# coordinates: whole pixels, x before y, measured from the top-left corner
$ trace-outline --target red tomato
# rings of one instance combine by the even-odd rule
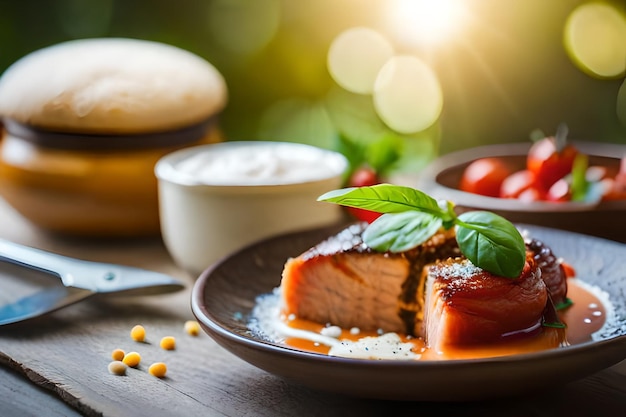
[[[620,180],[617,176],[614,180],[609,178],[602,180],[606,185],[607,192],[603,195],[603,199],[608,201],[611,200],[626,200],[626,176]]]
[[[355,170],[350,177],[348,181],[348,186],[353,187],[357,187],[370,186],[378,184],[381,182],[377,174],[372,168],[367,167],[363,167]],[[371,223],[383,214],[359,208],[347,207],[347,211],[355,218],[359,220]]]
[[[540,201],[545,199],[545,193],[539,189],[535,187],[531,187],[522,191],[518,196],[517,199],[524,202],[529,202]]]
[[[347,211],[355,218],[358,220],[365,221],[371,223],[383,214],[376,212],[372,211],[363,209],[351,207],[346,207]]]
[[[607,184],[607,193],[603,197],[604,200],[621,200],[626,199],[626,156],[621,158],[620,168],[618,172],[614,178],[604,178],[603,182]]]
[[[500,190],[500,198],[519,198],[522,193],[529,190],[536,190],[531,192],[533,193],[537,192],[535,185],[535,176],[530,170],[520,170],[510,175],[502,182]],[[527,197],[533,194],[527,193]]]
[[[571,189],[569,183],[564,179],[560,179],[553,184],[548,191],[546,195],[546,200],[558,202],[569,201],[571,200]]]
[[[615,183],[616,187],[624,193],[626,193],[626,156],[625,156],[621,158],[620,169],[615,178]]]
[[[576,271],[574,267],[570,264],[566,262],[561,262],[561,266],[562,266],[564,271],[567,278],[571,278],[576,276]]]
[[[370,186],[375,185],[380,183],[380,180],[377,174],[372,168],[366,167],[362,167],[355,170],[350,177],[348,181],[348,186],[353,187],[357,187]]]
[[[535,174],[537,185],[546,191],[557,181],[572,171],[574,160],[578,152],[574,146],[570,145],[565,145],[561,150],[557,149],[554,137],[549,137],[538,141],[533,144],[530,149],[527,156],[527,169]]]
[[[496,197],[500,196],[500,190],[502,182],[512,173],[511,169],[499,158],[492,157],[478,159],[472,162],[465,168],[458,188],[463,191],[487,196]]]

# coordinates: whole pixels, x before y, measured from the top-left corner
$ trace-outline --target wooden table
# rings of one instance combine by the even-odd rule
[[[192,318],[189,299],[195,278],[174,265],[159,239],[132,241],[108,241],[72,240],[48,235],[33,227],[0,200],[0,238],[84,259],[120,263],[168,273],[186,282],[186,290],[173,294],[145,297],[91,299],[59,311],[44,318],[14,326],[0,327],[0,416],[68,416],[77,415],[100,416],[303,416],[315,415],[332,416],[421,415],[513,416],[622,416],[626,408],[626,361],[589,377],[533,396],[472,403],[430,403],[396,402],[353,398],[311,390],[293,384],[253,367],[223,349],[204,333],[194,338],[183,331],[184,322]],[[138,351],[143,357],[139,369],[129,369],[126,376],[113,376],[106,370],[113,348]],[[158,379],[147,373],[149,363],[163,360],[168,366],[167,378]],[[142,324],[148,333],[146,343],[133,342],[128,334],[135,324]],[[164,351],[159,346],[160,338],[167,335],[176,336],[177,348],[173,351]]]

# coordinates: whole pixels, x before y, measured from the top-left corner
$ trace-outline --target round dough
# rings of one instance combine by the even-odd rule
[[[221,74],[206,60],[188,51],[158,42],[121,38],[97,38],[71,41],[58,44],[33,52],[17,61],[7,69],[0,79],[0,116],[46,130],[68,132],[120,134],[146,133],[173,130],[198,123],[221,111],[227,103],[227,87]]]

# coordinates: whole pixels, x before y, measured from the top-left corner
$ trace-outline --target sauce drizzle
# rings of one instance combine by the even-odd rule
[[[423,339],[395,333],[387,333],[383,330],[363,332],[356,328],[342,329],[329,323],[325,324],[317,323],[282,314],[279,305],[279,289],[258,299],[252,315],[253,319],[250,323],[251,330],[274,342],[283,344],[294,349],[334,356],[369,359],[414,360],[442,360],[483,358],[528,353],[582,343],[592,340],[593,334],[601,329],[605,323],[610,309],[607,300],[602,301],[596,289],[576,279],[570,278],[568,282],[568,296],[574,304],[559,313],[560,318],[566,325],[566,329],[543,327],[539,331],[527,336],[488,345],[446,347],[444,351],[435,351],[426,346]]]

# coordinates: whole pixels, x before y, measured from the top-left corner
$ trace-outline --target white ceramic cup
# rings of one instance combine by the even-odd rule
[[[348,163],[345,157],[339,153],[307,145],[294,143],[258,141],[243,142],[233,141],[182,149],[165,156],[155,165],[155,173],[158,180],[159,210],[162,237],[165,245],[175,262],[190,273],[198,274],[223,257],[253,242],[278,234],[331,224],[340,221],[343,215],[341,207],[330,203],[318,202],[316,198],[328,191],[341,187]]]

